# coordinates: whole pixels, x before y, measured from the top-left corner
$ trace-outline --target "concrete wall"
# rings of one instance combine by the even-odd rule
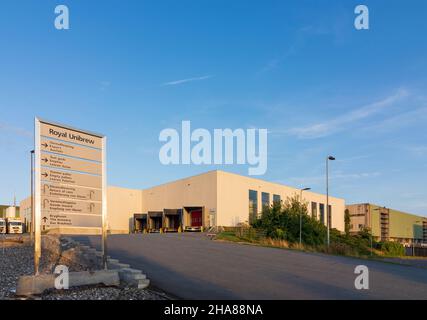
[[[240,223],[248,222],[249,214],[249,190],[258,190],[258,211],[261,212],[261,192],[270,193],[270,204],[273,200],[273,194],[280,195],[282,200],[295,195],[299,195],[299,190],[286,186],[261,180],[221,171],[212,171],[205,173],[143,190],[138,190],[115,187],[108,187],[107,194],[108,210],[107,215],[109,232],[114,233],[127,233],[132,231],[134,213],[147,213],[151,211],[163,211],[163,209],[181,209],[185,207],[202,207],[204,211],[203,226],[234,226]],[[329,199],[332,209],[332,227],[344,232],[344,214],[345,204],[343,199],[331,197]],[[311,202],[327,204],[325,195],[304,191],[303,200],[309,202],[308,208],[311,215]],[[29,198],[21,203],[25,207],[31,206]],[[325,220],[326,218],[326,205],[325,207]]]
[[[32,220],[31,205],[32,207],[31,201],[31,197],[27,197],[27,198],[21,201],[20,204],[20,215],[22,219],[22,222],[25,224],[27,233],[32,231]]]
[[[107,203],[108,211],[107,209],[108,230],[112,233],[127,233],[130,231],[130,227],[133,222],[133,214],[142,212],[142,190],[129,189],[109,186],[107,190]]]
[[[229,226],[233,226],[239,223],[247,223],[249,218],[249,190],[257,191],[258,195],[258,213],[261,213],[262,209],[261,193],[265,192],[270,194],[270,204],[273,204],[273,194],[279,195],[284,202],[289,197],[296,196],[300,197],[300,190],[298,189],[279,184],[269,182],[262,180],[221,171],[218,171],[218,225]],[[329,203],[331,206],[332,222],[331,227],[344,232],[344,218],[345,200],[329,196]],[[311,215],[311,202],[316,202],[318,208],[320,203],[325,204],[325,224],[326,222],[326,195],[305,191],[302,194],[303,201],[308,202],[308,210]],[[319,209],[317,209],[317,219],[319,216]]]
[[[205,218],[204,225],[209,226],[209,212],[216,213],[217,203],[217,171],[211,171],[204,174],[194,176],[147,189],[142,191],[143,198],[142,213],[146,213],[149,211],[163,211],[163,209],[180,209],[184,207],[203,207],[205,212],[204,217]]]

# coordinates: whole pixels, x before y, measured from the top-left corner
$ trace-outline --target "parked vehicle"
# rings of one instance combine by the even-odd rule
[[[0,218],[0,234],[6,234],[7,229],[6,224],[6,220],[4,218]]]
[[[10,234],[22,234],[23,232],[23,226],[22,222],[20,218],[7,218],[6,222],[7,226],[7,233]]]

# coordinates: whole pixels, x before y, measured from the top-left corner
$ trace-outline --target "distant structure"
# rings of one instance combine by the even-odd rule
[[[414,243],[427,243],[427,218],[370,203],[363,203],[347,205],[346,207],[349,211],[351,223],[350,226],[350,233],[355,234],[367,228],[371,231],[374,238],[379,241],[396,241],[405,244],[410,245]]]

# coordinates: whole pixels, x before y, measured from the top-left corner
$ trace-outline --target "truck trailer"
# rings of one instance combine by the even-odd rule
[[[6,234],[7,228],[6,224],[6,220],[4,218],[0,218],[0,234]]]
[[[22,234],[23,232],[23,226],[22,222],[20,218],[7,218],[6,221],[7,229],[7,233],[10,234]]]

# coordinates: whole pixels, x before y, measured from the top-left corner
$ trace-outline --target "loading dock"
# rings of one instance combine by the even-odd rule
[[[157,212],[148,212],[148,232],[153,233],[155,233],[162,232],[163,224],[163,212],[159,211],[155,211]]]
[[[147,214],[134,214],[134,232],[137,233],[143,233],[148,231],[147,216]]]
[[[202,207],[184,207],[183,211],[184,213],[184,230],[188,232],[199,232],[203,231],[204,227],[204,208]]]
[[[163,228],[164,232],[179,232],[182,228],[182,209],[164,209],[164,223]]]

